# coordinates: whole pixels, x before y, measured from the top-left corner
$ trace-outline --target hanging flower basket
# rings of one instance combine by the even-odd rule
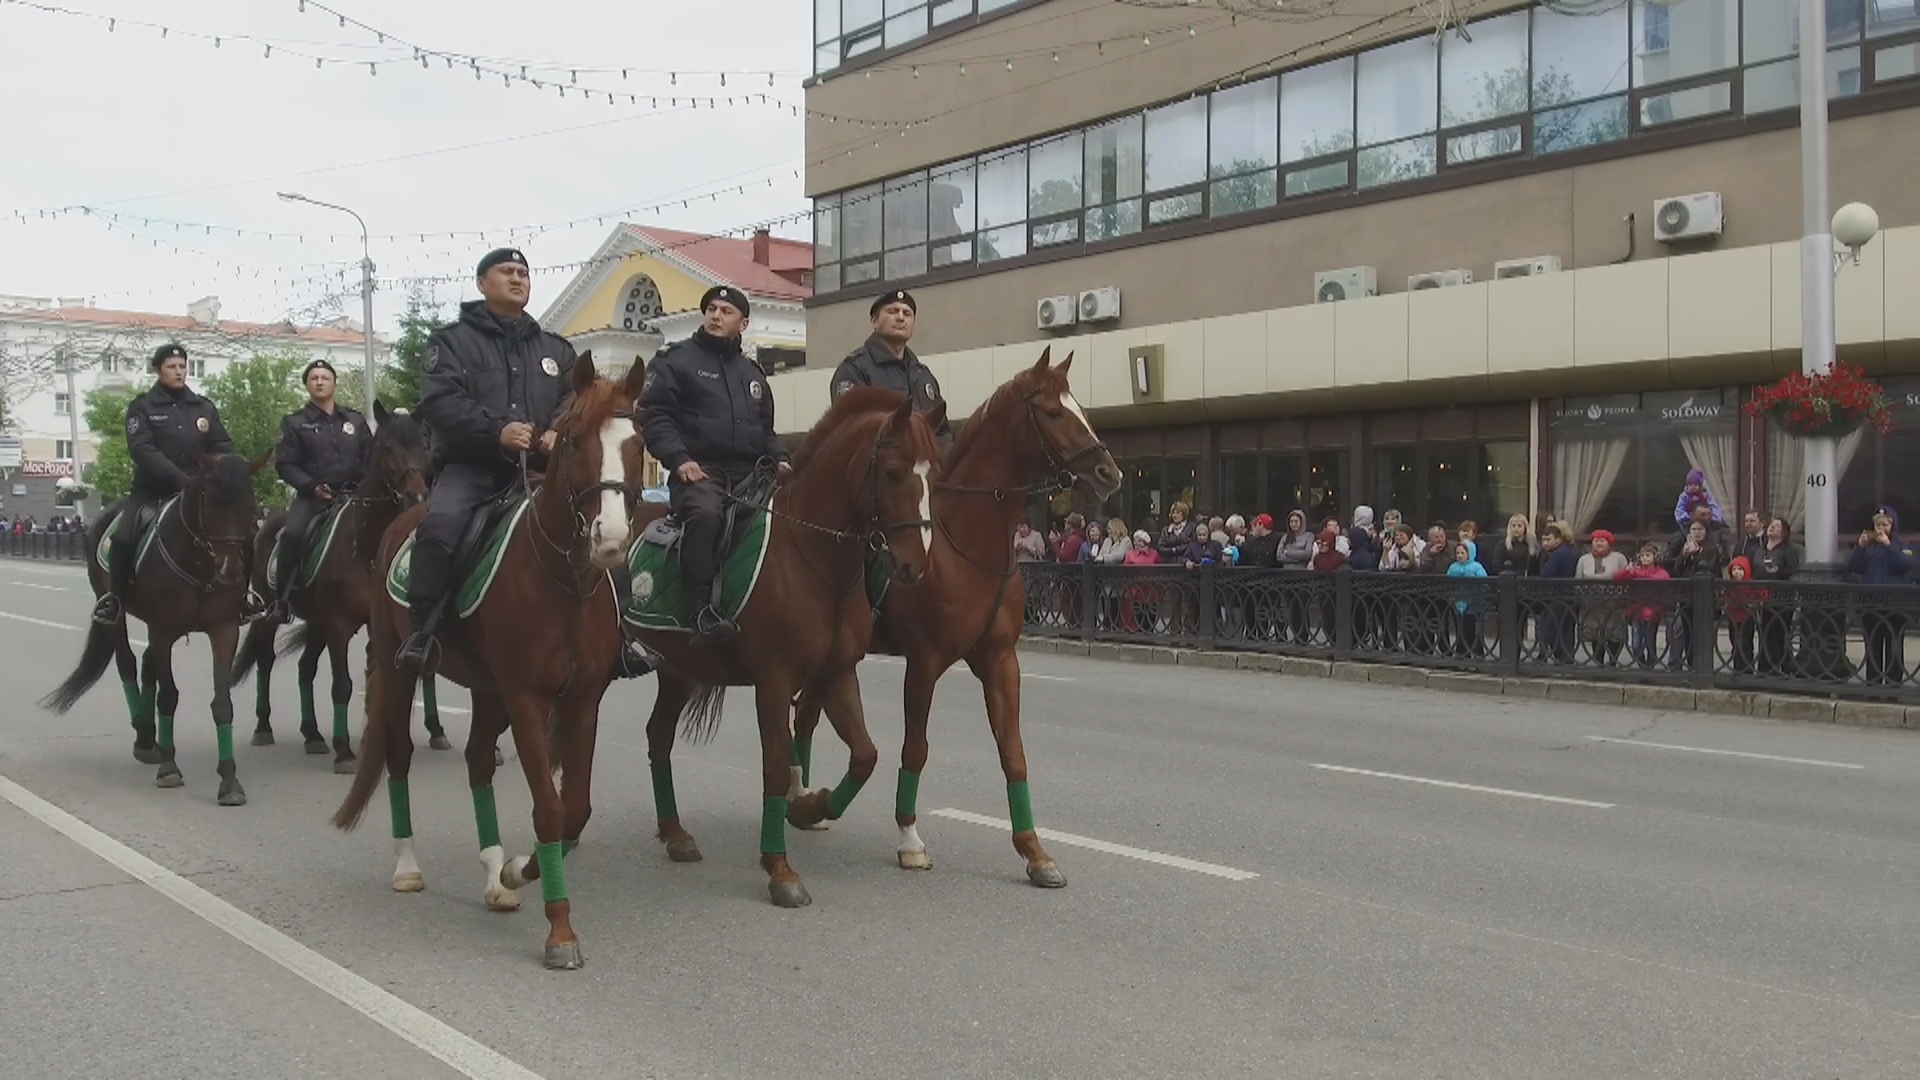
[[[1749,414],[1762,415],[1792,435],[1808,438],[1842,438],[1865,426],[1884,434],[1892,429],[1892,414],[1881,386],[1868,380],[1859,368],[1837,363],[1827,373],[1811,376],[1798,373],[1757,389],[1752,400],[1744,408]]]

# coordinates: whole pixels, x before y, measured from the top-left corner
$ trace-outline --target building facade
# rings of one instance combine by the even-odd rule
[[[807,332],[827,353],[855,346],[867,333],[869,299],[883,288],[911,288],[921,304],[915,350],[937,372],[959,416],[1045,347],[1073,355],[1075,389],[1129,477],[1107,510],[1149,526],[1178,498],[1218,513],[1394,507],[1418,521],[1554,513],[1586,530],[1665,531],[1687,469],[1700,468],[1729,510],[1773,504],[1798,521],[1798,445],[1740,411],[1753,387],[1798,368],[1800,345],[1797,5],[1781,0],[1452,5],[1463,25],[1436,26],[1434,8],[1364,0],[1292,21],[1234,1],[1183,5],[947,1],[873,22],[865,0],[820,0],[807,184],[816,207],[816,271]],[[1833,199],[1874,205],[1884,230],[1837,279],[1840,356],[1882,376],[1904,411],[1920,360],[1920,16],[1911,0],[1827,0]],[[1880,500],[1911,508],[1918,447],[1899,430],[1843,446],[1843,530]],[[809,370],[775,379],[783,429],[802,431],[827,405],[826,372]],[[850,132],[842,117],[911,126]]]

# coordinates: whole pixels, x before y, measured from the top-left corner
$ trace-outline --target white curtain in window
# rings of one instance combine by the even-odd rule
[[[1701,470],[1705,477],[1706,487],[1720,504],[1723,514],[1731,517],[1735,512],[1736,438],[1733,430],[1722,433],[1700,431],[1680,434],[1680,442],[1690,467]],[[1673,489],[1676,500],[1685,480],[1684,476],[1679,478]]]
[[[1625,439],[1588,439],[1558,442],[1553,446],[1554,494],[1562,509],[1562,515],[1572,526],[1576,534],[1585,533],[1614,485],[1628,454],[1630,443]]]
[[[1804,462],[1804,440],[1773,426],[1769,431],[1768,460],[1768,496],[1772,503],[1772,512],[1787,519],[1791,528],[1796,531],[1803,530],[1805,509]],[[1836,473],[1829,482],[1837,486],[1862,443],[1865,431],[1862,427],[1838,442],[1836,449]],[[1841,522],[1842,532],[1846,531],[1851,523]]]

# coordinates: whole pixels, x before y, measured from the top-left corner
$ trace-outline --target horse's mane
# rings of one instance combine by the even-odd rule
[[[1036,380],[1046,387],[1065,393],[1069,388],[1067,377],[1050,368],[1043,374],[1036,374],[1032,368],[1025,368],[995,390],[971,415],[945,456],[945,468],[949,472],[962,461],[973,448],[987,439],[1000,437],[1003,433],[990,433],[980,421],[997,407],[1026,396],[1034,387]]]
[[[856,387],[845,392],[835,399],[810,429],[791,459],[796,474],[843,430],[849,417],[897,408],[904,397],[899,392],[880,387]]]
[[[252,472],[247,460],[237,454],[229,453],[216,457],[212,469],[205,475],[212,502],[224,507],[253,506]]]

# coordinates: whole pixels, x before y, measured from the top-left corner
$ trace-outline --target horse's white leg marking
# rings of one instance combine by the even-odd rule
[[[910,869],[928,869],[932,867],[932,861],[924,843],[918,833],[916,824],[899,826],[900,842],[896,852],[900,867]]]
[[[415,853],[413,837],[394,840],[397,864],[392,883],[393,889],[398,892],[415,892],[424,890],[424,882]]]
[[[500,877],[502,884],[510,890],[518,890],[530,883],[524,872],[533,864],[533,856],[530,855],[506,861]]]
[[[503,884],[502,872],[507,862],[502,846],[494,845],[481,850],[480,856],[486,871],[483,900],[489,910],[510,911],[519,909],[520,901],[517,892]]]

